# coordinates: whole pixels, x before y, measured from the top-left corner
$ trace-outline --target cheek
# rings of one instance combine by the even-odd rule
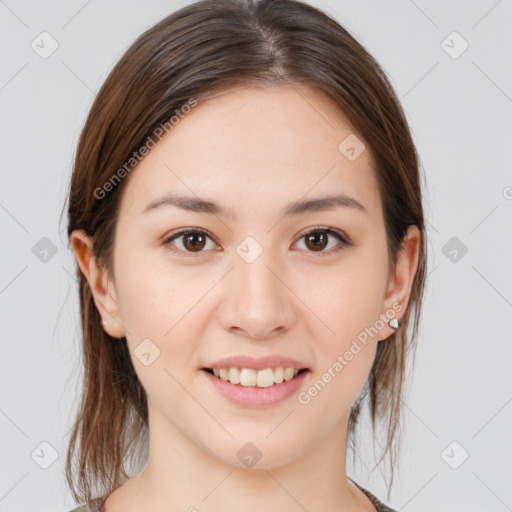
[[[119,284],[119,304],[122,321],[128,331],[127,339],[135,369],[142,383],[151,389],[158,375],[167,370],[178,378],[183,378],[189,371],[192,375],[197,369],[196,358],[197,345],[206,326],[207,317],[204,313],[205,300],[209,290],[215,282],[210,275],[198,272],[192,266],[175,268],[164,262],[151,260],[150,256],[144,255],[139,256],[132,252],[131,257],[119,262],[117,277]],[[152,363],[146,367],[139,355],[148,351],[151,355]],[[169,374],[163,374],[164,382],[168,384]]]
[[[360,250],[344,260],[343,265],[332,267],[322,276],[317,275],[304,286],[301,296],[315,314],[314,323],[310,323],[310,337],[314,339],[317,364],[315,383],[303,400],[316,400],[316,408],[328,407],[331,399],[340,407],[340,412],[349,407],[357,397],[367,378],[374,360],[382,322],[379,318],[387,274],[386,259],[377,257],[381,252],[372,246],[364,250]],[[307,288],[315,292],[307,294]]]
[[[310,323],[310,337],[314,342],[314,346],[316,365],[315,374],[309,385],[298,398],[300,403],[307,406],[306,412],[331,410],[330,421],[335,422],[349,410],[365,384],[375,357],[377,342],[380,338],[374,327],[378,321],[381,303],[378,273],[360,272],[355,269],[351,273],[345,273],[336,280],[326,281],[309,299],[308,304],[320,319]]]
[[[129,257],[118,258],[116,270],[116,277],[119,283],[119,303],[122,317],[127,321],[127,329],[145,337],[150,333],[161,337],[180,321],[207,290],[207,282],[193,271],[192,267],[186,268],[174,267],[161,256],[158,251],[138,251],[130,246]]]
[[[378,261],[370,254],[360,251],[356,257],[347,260],[341,265],[322,270],[322,273],[314,273],[299,285],[301,289],[299,294],[318,321],[315,320],[317,332],[315,337],[320,336],[327,344],[337,348],[342,348],[358,335],[376,324],[381,310],[386,277],[385,263]]]
[[[138,378],[146,392],[149,400],[158,403],[160,407],[166,408],[172,403],[183,405],[188,397],[178,382],[184,382],[197,370],[192,361],[198,346],[193,341],[199,339],[198,330],[202,328],[195,321],[194,306],[198,301],[198,294],[203,295],[208,290],[193,292],[194,286],[182,277],[171,275],[168,269],[166,274],[162,269],[147,263],[143,265],[135,265],[129,270],[125,267],[124,279],[119,291],[119,301],[122,320],[128,332],[126,337],[133,365]]]

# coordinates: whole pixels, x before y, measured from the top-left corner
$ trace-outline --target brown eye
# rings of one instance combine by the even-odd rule
[[[304,240],[304,244],[308,252],[317,252],[321,256],[330,254],[342,249],[347,246],[351,246],[353,243],[336,231],[330,228],[318,228],[311,231],[302,236],[299,240]],[[336,238],[340,243],[333,245],[330,241]],[[329,250],[324,250],[329,247],[330,246]]]
[[[208,234],[202,230],[192,229],[186,229],[173,234],[165,240],[164,239],[163,245],[167,245],[175,252],[188,254],[195,253],[199,254],[202,252],[206,252],[202,249],[207,249],[212,247],[207,247],[208,240],[212,240]],[[179,245],[175,241],[182,241]]]

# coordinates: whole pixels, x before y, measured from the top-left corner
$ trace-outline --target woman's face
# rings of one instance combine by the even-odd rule
[[[401,316],[398,301],[405,298],[407,279],[395,280],[389,274],[382,206],[373,172],[370,152],[328,99],[309,88],[296,86],[271,89],[244,88],[230,91],[198,103],[131,172],[123,194],[115,237],[113,291],[107,330],[114,336],[126,336],[136,372],[148,396],[150,427],[190,442],[218,460],[241,467],[262,455],[257,467],[268,467],[289,463],[346,426],[349,410],[368,377],[378,341],[391,335],[388,319]],[[214,368],[215,362],[229,356],[259,359],[269,357],[294,359],[295,363],[235,361],[220,366],[256,369],[292,366],[309,369],[288,382],[257,388],[222,382],[203,368]],[[328,196],[346,198],[301,208],[300,203]],[[216,204],[215,210],[201,207],[201,200]],[[291,393],[281,397],[278,386],[285,386]],[[276,374],[264,371],[260,383]],[[174,204],[165,197],[183,198]],[[250,379],[258,373],[243,371]],[[236,382],[236,369],[229,374]]]

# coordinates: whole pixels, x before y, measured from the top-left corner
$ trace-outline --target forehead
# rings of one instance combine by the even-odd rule
[[[311,197],[337,193],[349,195],[362,202],[369,211],[381,208],[373,168],[373,161],[368,146],[354,159],[347,158],[345,141],[359,141],[359,152],[363,143],[335,103],[317,90],[304,86],[294,85],[285,87],[267,88],[246,87],[224,91],[201,101],[179,120],[131,173],[123,197],[121,210],[133,210],[133,214],[139,214],[151,200],[170,192],[214,198],[222,204],[231,217],[237,217],[237,208],[264,208],[276,202],[281,206],[304,196]]]

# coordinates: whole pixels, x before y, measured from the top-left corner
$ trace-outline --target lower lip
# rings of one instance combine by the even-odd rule
[[[248,386],[236,385],[223,380],[204,370],[200,370],[205,374],[220,393],[234,404],[246,407],[255,408],[259,408],[271,406],[279,403],[285,400],[298,391],[304,380],[310,372],[309,370],[304,371],[288,381],[283,381],[282,383],[263,388],[252,386]]]

